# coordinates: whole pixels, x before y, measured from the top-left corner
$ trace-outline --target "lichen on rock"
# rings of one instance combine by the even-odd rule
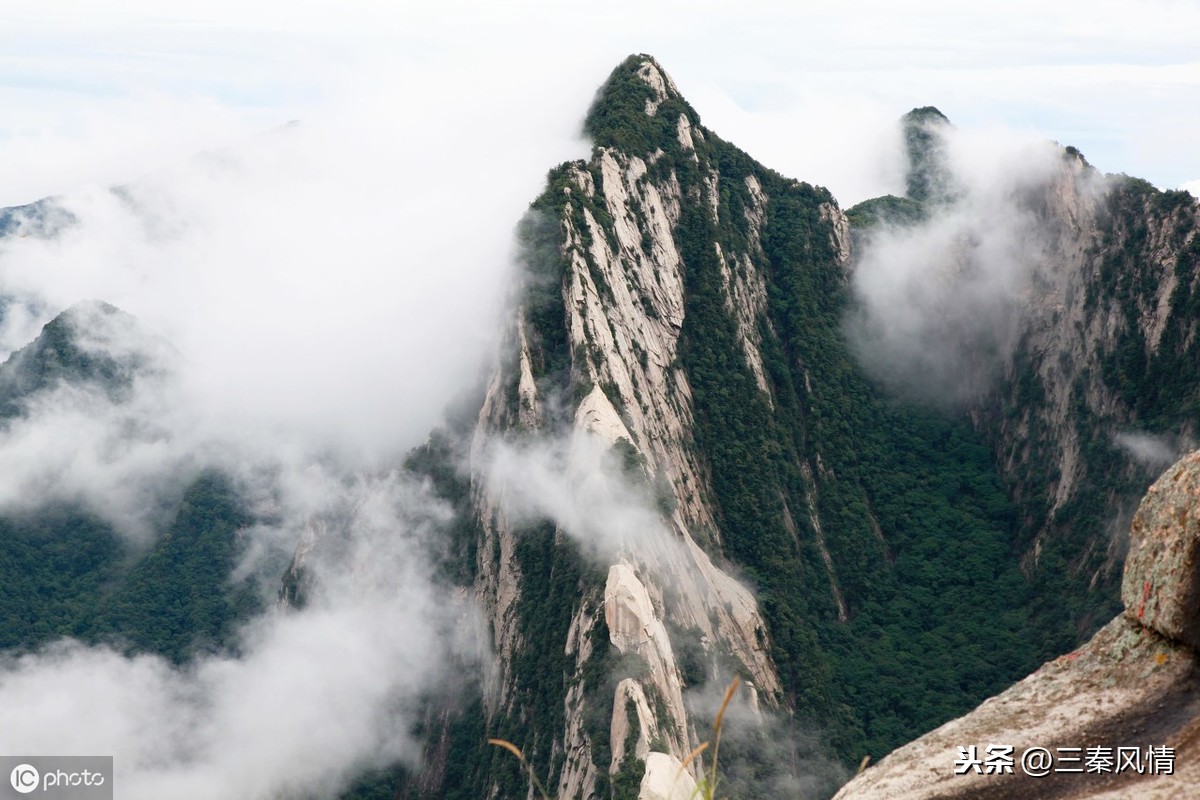
[[[1168,469],[1149,490],[1133,519],[1122,587],[1122,598],[1127,616],[1169,638],[1200,649],[1200,451],[1187,456]]]

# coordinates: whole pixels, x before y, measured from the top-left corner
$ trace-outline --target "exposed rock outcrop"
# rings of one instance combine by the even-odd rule
[[[1122,543],[1094,525],[1082,546],[1061,532],[1084,515],[1099,450],[1117,425],[1137,421],[1135,403],[1110,383],[1128,381],[1141,363],[1135,329],[1162,352],[1185,353],[1199,339],[1185,317],[1200,298],[1179,300],[1191,262],[1168,263],[1190,241],[1195,205],[1165,205],[1132,183],[1108,184],[1076,154],[1048,149],[1047,174],[1014,188],[1037,256],[1018,297],[1004,296],[1019,316],[994,343],[1010,361],[986,370],[999,386],[970,409],[976,427],[898,402],[867,377],[845,338],[854,242],[847,219],[828,191],[779,175],[706,129],[653,59],[634,55],[614,71],[587,117],[592,157],[554,168],[520,234],[525,282],[477,417],[456,432],[471,441],[470,470],[471,580],[497,654],[479,714],[489,734],[515,736],[559,797],[603,797],[669,757],[679,762],[703,737],[685,690],[734,671],[751,680],[765,711],[792,717],[801,736],[826,743],[846,762],[893,747],[906,730],[926,730],[1025,673],[1045,640],[1026,635],[1026,594],[1014,550],[1024,553],[1025,578],[1050,573],[1110,591]],[[642,519],[612,537],[510,509],[505,486],[491,482],[489,447],[496,442],[536,448],[565,445],[570,455],[557,468],[569,494],[593,480],[597,447],[619,468]],[[475,788],[483,795],[516,789],[494,764],[474,771]],[[925,175],[931,208],[952,209],[961,188],[942,186],[935,170]],[[1056,641],[1095,627],[1085,602],[1072,603],[1085,619],[1054,620]],[[1117,252],[1155,258],[1145,271],[1112,269]],[[966,629],[978,644],[957,664],[949,657]],[[916,200],[892,198],[893,204],[919,221],[927,213]],[[969,253],[984,221],[947,245]],[[904,679],[878,680],[901,665],[915,673]],[[1129,227],[1143,211],[1149,220],[1144,233]],[[996,472],[1006,477],[1013,504],[1001,492]],[[938,280],[955,281],[954,263]]]
[[[1124,532],[1138,500],[1161,463],[1149,465],[1121,441],[1124,434],[1152,434],[1175,454],[1196,444],[1195,420],[1185,398],[1196,377],[1196,298],[1200,296],[1200,207],[1183,192],[1158,192],[1143,181],[1100,173],[1069,148],[1044,186],[1027,203],[1041,241],[1022,297],[1020,329],[998,386],[973,405],[972,414],[979,428],[992,440],[997,460],[1025,517],[1023,565],[1027,574],[1036,575],[1046,560],[1071,562],[1070,591],[1090,592],[1090,607],[1105,607],[1119,577]],[[1091,518],[1109,521],[1117,535]],[[1072,622],[1086,630],[1087,618]]]
[[[640,787],[639,800],[690,800],[696,795],[696,782],[687,772],[680,769],[680,762],[677,758],[661,753],[651,753],[647,759],[646,770]]]
[[[556,252],[545,257],[562,263],[561,298],[547,297],[545,309],[561,302],[562,329],[548,328],[528,302],[517,308],[508,347],[490,381],[475,428],[471,453],[473,505],[481,534],[475,596],[490,618],[498,665],[485,699],[490,717],[511,714],[518,677],[509,671],[522,649],[564,647],[562,643],[526,641],[519,610],[526,590],[519,545],[520,523],[509,519],[505,495],[488,481],[489,443],[513,435],[571,442],[567,479],[577,485],[590,480],[588,455],[594,447],[620,449],[635,465],[629,479],[655,487],[660,508],[657,528],[622,544],[619,553],[589,553],[588,558],[610,558],[604,585],[582,585],[564,649],[572,666],[565,677],[563,730],[550,732],[562,771],[548,776],[560,797],[595,797],[602,774],[617,775],[633,757],[646,762],[642,798],[690,796],[699,759],[679,776],[679,766],[698,738],[684,699],[684,683],[669,629],[685,632],[711,665],[726,657],[752,680],[767,706],[778,706],[782,687],[767,649],[766,629],[753,595],[718,566],[706,550],[719,547],[719,530],[704,462],[694,447],[691,388],[679,361],[679,338],[684,315],[685,269],[674,233],[685,198],[675,171],[655,164],[664,153],[643,155],[601,145],[589,163],[564,164],[539,208],[545,225],[558,228]],[[646,58],[630,71],[651,90],[640,113],[650,118],[672,114],[668,135],[694,165],[696,142],[704,140],[696,119],[678,111],[678,90],[657,64]],[[739,262],[729,271],[730,313],[739,316],[747,359],[757,366],[762,391],[768,392],[756,339],[756,305],[765,302],[765,287],[746,252],[728,254]],[[590,664],[611,646],[620,654],[645,661],[645,673],[619,679],[610,696],[597,696],[597,685],[585,683]],[[584,724],[598,705],[612,708],[607,742],[595,741],[600,731]],[[745,214],[758,236],[767,199],[755,181],[758,203]],[[553,373],[548,365],[556,346],[565,358]],[[602,622],[609,641],[598,641],[594,634]],[[831,205],[827,218],[836,222],[841,212]],[[612,754],[595,764],[595,752]]]
[[[1083,646],[1042,666],[1037,672],[971,712],[897,750],[842,788],[836,800],[983,800],[993,798],[1059,798],[1067,800],[1110,798],[1170,799],[1193,796],[1200,781],[1200,663],[1198,652],[1196,600],[1200,587],[1200,564],[1196,561],[1197,519],[1200,514],[1200,453],[1192,453],[1173,466],[1150,488],[1134,519],[1123,587],[1124,611]],[[1035,778],[1021,767],[1025,752],[1039,747],[1077,761],[1056,760],[1049,774]],[[1015,765],[1011,774],[988,774],[986,752],[997,745],[1011,746]],[[1141,769],[1118,769],[1118,748],[1135,748]],[[983,764],[978,772],[964,762],[960,748],[972,748]],[[1107,748],[1112,761],[1103,772],[1095,766],[1102,750],[1090,755],[1089,748]],[[1166,755],[1149,748],[1172,748],[1169,763]]]
[[[1132,524],[1122,589],[1122,600],[1128,617],[1170,639],[1200,650],[1200,452],[1187,456],[1171,468],[1151,487]]]
[[[666,628],[655,612],[654,605],[644,586],[627,564],[616,564],[610,568],[604,592],[605,602],[605,616],[612,642],[622,654],[637,654],[648,663],[650,673],[648,681],[664,700],[670,713],[673,730],[659,731],[672,739],[673,749],[686,747],[686,712],[683,705],[682,687]],[[614,719],[625,710],[624,704],[617,702],[614,706]],[[621,685],[617,687],[617,699],[622,697]]]

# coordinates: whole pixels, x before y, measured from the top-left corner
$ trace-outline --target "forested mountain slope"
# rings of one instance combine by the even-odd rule
[[[1095,171],[1075,150],[1045,144],[1032,167],[990,189],[963,172],[946,117],[927,106],[902,120],[909,169],[906,196],[875,198],[844,213],[828,191],[775,173],[708,129],[653,58],[631,55],[601,87],[585,121],[592,156],[555,167],[518,228],[518,283],[489,374],[397,472],[420,480],[447,504],[429,513],[437,582],[456,586],[455,602],[479,612],[488,658],[463,657],[462,672],[420,707],[424,762],[417,767],[372,770],[343,798],[522,797],[529,787],[519,762],[485,741],[500,736],[522,748],[534,772],[561,798],[666,797],[688,754],[706,738],[722,692],[734,674],[745,680],[720,749],[724,791],[737,798],[832,795],[866,755],[875,759],[964,713],[1091,635],[1119,609],[1117,586],[1133,505],[1157,472],[1194,441],[1197,400],[1198,208],[1190,196]],[[65,635],[186,663],[198,652],[237,652],[237,626],[264,603],[235,573],[246,528],[257,522],[233,479],[215,469],[182,469],[140,542],[121,537],[101,515],[63,494],[5,506],[0,532],[0,649],[22,653]],[[0,367],[0,433],[10,445],[44,408],[110,415],[116,430],[155,441],[154,407],[123,414],[137,386],[168,378],[172,353],[114,307],[91,303],[65,312]],[[308,560],[349,536],[361,502],[350,491],[326,520],[311,518],[280,589],[280,615],[305,608]],[[0,235],[51,235],[73,221],[48,202],[0,214]],[[707,763],[703,754],[681,772],[686,786]]]
[[[521,228],[526,285],[476,425],[437,440],[471,461],[470,482],[446,487],[474,519],[475,539],[461,551],[474,560],[469,583],[489,615],[498,658],[496,682],[481,705],[443,736],[421,784],[455,796],[519,792],[524,783],[509,755],[472,746],[486,733],[512,739],[563,796],[635,796],[646,763],[677,763],[704,735],[705,718],[678,701],[738,671],[753,682],[762,707],[777,709],[801,745],[779,764],[758,764],[729,750],[730,772],[748,775],[738,795],[773,796],[770,769],[826,795],[839,778],[825,758],[855,764],[865,753],[881,753],[964,710],[1028,671],[1039,651],[1024,625],[1028,590],[1014,553],[1019,517],[994,470],[989,449],[966,418],[895,401],[856,364],[842,327],[850,296],[850,225],[828,191],[778,175],[705,128],[654,60],[638,55],[621,64],[601,90],[585,124],[595,144],[592,160],[558,166]],[[489,441],[553,442],[582,433],[600,440],[640,483],[675,547],[664,558],[627,541],[614,552],[580,552],[579,533],[551,523],[512,522],[490,470]],[[711,588],[694,592],[696,569],[714,586],[727,583],[716,568],[737,576],[754,591],[757,603],[731,605]],[[629,642],[623,617],[636,604],[640,630],[666,630],[669,642]],[[650,667],[629,668],[631,653],[645,654]],[[652,750],[672,755],[671,762],[646,761]],[[632,748],[611,737],[628,729]],[[629,601],[646,593],[650,606]]]
[[[1196,610],[1200,579],[1197,569],[1197,501],[1200,496],[1200,454],[1192,453],[1164,472],[1141,502],[1130,529],[1130,549],[1122,583],[1123,610],[1082,646],[1047,663],[1025,679],[971,712],[900,748],[850,782],[836,795],[840,800],[888,798],[892,800],[1022,798],[1171,800],[1194,795],[1200,764],[1196,757],[1196,732],[1200,719],[1200,660]],[[1013,769],[987,769],[983,764],[1003,762],[1010,755]],[[1051,753],[1054,760],[1039,768],[1035,759],[1040,752]]]
[[[129,653],[157,653],[183,663],[199,652],[232,647],[236,625],[261,607],[251,586],[230,581],[240,550],[238,531],[251,521],[233,482],[217,471],[205,470],[180,477],[182,484],[172,500],[158,512],[151,542],[137,542],[121,536],[102,516],[70,494],[25,497],[19,504],[10,499],[0,522],[0,650],[31,650],[62,637],[109,644]],[[134,318],[106,303],[88,302],[71,307],[45,325],[37,339],[0,364],[0,433],[8,447],[20,449],[29,419],[70,409],[89,414],[123,414],[122,407],[132,399],[134,383],[162,378],[169,348],[142,328]],[[137,413],[128,413],[129,435],[153,435],[136,429]],[[11,485],[24,477],[29,485],[40,485],[12,470],[5,475]],[[39,479],[44,487],[54,486],[53,466]],[[25,462],[18,471],[34,472],[36,465]],[[111,446],[121,449],[129,443],[116,441]],[[59,446],[71,448],[69,438]],[[71,452],[61,454],[69,463]]]
[[[935,108],[916,109],[903,120],[909,165],[906,196],[871,199],[850,210],[860,248],[871,257],[945,228],[935,260],[944,261],[948,275],[931,266],[924,275],[928,292],[982,320],[955,320],[953,310],[929,304],[935,318],[922,332],[930,349],[960,370],[954,412],[965,411],[989,443],[1008,492],[1020,510],[1017,544],[1023,572],[1031,581],[1039,638],[1056,652],[1068,649],[1118,610],[1116,592],[1131,513],[1152,479],[1181,453],[1194,447],[1200,386],[1197,322],[1200,317],[1200,208],[1189,192],[1157,190],[1141,179],[1099,173],[1073,148],[1058,149],[1037,168],[1009,162],[1004,167],[1029,173],[991,206],[972,195],[987,192],[956,179],[951,150],[954,128]],[[999,241],[1009,246],[1001,266],[988,252]],[[956,352],[930,339],[937,333],[960,343]],[[1023,239],[1018,249],[988,227]],[[982,302],[972,294],[986,288],[993,296]]]
[[[555,437],[569,428],[597,430],[643,472],[674,537],[694,543],[753,587],[779,692],[764,692],[761,665],[732,662],[799,727],[846,765],[876,755],[967,709],[1030,670],[1038,660],[1072,647],[1111,615],[1129,510],[1161,464],[1144,458],[1145,432],[1188,440],[1196,393],[1190,301],[1196,280],[1195,205],[1185,193],[1159,193],[1141,181],[1097,174],[1073,149],[1055,151],[1049,168],[1005,197],[1037,235],[1019,268],[1000,331],[962,337],[972,383],[952,403],[936,402],[901,391],[857,352],[845,324],[858,307],[851,225],[828,192],[773,173],[707,129],[652,59],[627,59],[603,87],[585,125],[596,146],[591,160],[557,167],[523,227],[528,281],[501,365],[493,377],[476,432],[471,497],[479,529],[474,590],[492,612],[503,678],[481,710],[488,729],[524,744],[535,767],[569,796],[605,793],[604,774],[627,775],[604,724],[580,731],[574,719],[621,717],[621,693],[598,692],[572,642],[592,625],[593,654],[622,651],[620,638],[601,627],[596,608],[614,605],[614,584],[586,557],[566,596],[553,599],[561,559],[575,547],[554,525],[519,533],[494,524],[496,504],[480,466],[480,437]],[[959,184],[940,137],[946,118],[930,107],[904,119],[910,173],[907,197],[874,201],[852,210],[857,247],[870,249],[872,229],[920,225],[969,203],[971,186]],[[674,632],[675,649],[710,665],[707,672],[676,665],[685,691],[720,675],[721,650],[740,651],[688,623],[697,612],[672,608],[669,589],[657,612]],[[644,564],[631,546],[616,558],[650,586],[663,586],[662,566]],[[498,752],[469,786],[478,793],[503,773],[506,756]],[[521,651],[564,641],[560,663],[537,663]],[[523,620],[558,624],[538,631],[536,646],[523,637]],[[700,717],[683,721],[693,745],[704,738]],[[682,757],[679,743],[660,740],[657,749]],[[970,277],[970,239],[957,259]]]

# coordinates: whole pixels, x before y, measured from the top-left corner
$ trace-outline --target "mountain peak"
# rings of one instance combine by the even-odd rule
[[[912,109],[902,117],[902,121],[905,126],[914,125],[930,126],[951,125],[949,118],[934,106],[925,106]]]
[[[948,162],[946,150],[946,133],[953,127],[950,121],[940,110],[932,105],[913,109],[900,118],[908,159],[908,171],[906,177],[906,198],[920,202],[932,201],[945,202],[953,200],[958,193]]]
[[[680,115],[685,115],[688,125],[699,126],[699,117],[682,97],[669,75],[653,57],[645,54],[635,54],[627,57],[615,68],[598,91],[585,119],[584,131],[598,147],[614,147],[639,156],[651,153],[657,149],[670,150],[672,142],[676,141]]]
[[[65,383],[81,386],[90,385],[98,388],[114,403],[130,396],[134,380],[139,376],[162,373],[170,353],[170,346],[144,327],[137,318],[108,303],[95,300],[85,300],[72,305],[47,323],[36,339],[11,355],[0,367],[0,420],[22,414],[27,400],[35,394],[52,390]]]

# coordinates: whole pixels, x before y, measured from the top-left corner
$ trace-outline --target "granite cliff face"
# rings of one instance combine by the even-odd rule
[[[472,503],[481,534],[475,595],[490,617],[499,666],[497,682],[487,700],[487,714],[493,718],[544,698],[522,696],[522,676],[509,672],[522,650],[559,647],[565,652],[562,728],[544,733],[558,797],[604,796],[603,788],[635,759],[642,761],[647,797],[655,785],[670,785],[699,734],[684,702],[684,679],[669,629],[681,631],[701,668],[691,684],[732,668],[747,675],[763,704],[777,708],[782,700],[780,680],[766,645],[766,629],[753,594],[712,560],[721,543],[706,462],[696,448],[690,383],[678,360],[685,307],[686,270],[675,235],[684,204],[701,204],[716,224],[718,172],[695,154],[705,135],[667,76],[649,59],[628,66],[648,90],[642,115],[672,132],[673,155],[658,148],[640,155],[601,145],[590,162],[565,164],[551,175],[551,187],[526,221],[525,242],[531,263],[547,258],[555,283],[539,286],[545,275],[532,274],[534,292],[517,308],[508,350],[489,383],[471,448]],[[653,531],[586,566],[604,581],[580,577],[563,642],[531,641],[519,608],[531,586],[519,539],[530,532],[517,531],[489,474],[489,445],[518,436],[535,439],[567,438],[579,446],[618,450],[631,466],[629,479],[654,487],[662,542]],[[743,269],[735,280],[721,257],[729,293],[738,298],[740,343],[747,353],[757,354],[753,338],[754,298],[763,299],[762,277]],[[642,664],[640,674],[621,677],[614,687],[588,685],[589,663],[602,662],[609,651]],[[688,196],[673,165],[682,157],[696,170]],[[762,208],[750,207],[744,223],[756,238],[762,227]],[[561,548],[569,539],[561,529],[542,532]],[[730,252],[728,260],[749,264],[750,252]],[[761,205],[761,190],[751,177],[745,184]],[[602,723],[589,729],[584,720],[599,715]],[[568,472],[587,473],[568,460]]]
[[[1163,454],[1189,441],[1196,400],[1197,207],[1187,196],[1096,172],[1074,150],[1050,147],[1045,169],[971,209],[1014,214],[1021,247],[1000,252],[1025,259],[1007,275],[1000,315],[974,318],[972,308],[948,309],[953,326],[1000,322],[983,340],[964,336],[960,350],[985,362],[952,409],[895,396],[862,365],[847,336],[861,249],[871,247],[871,225],[922,225],[973,203],[970,186],[945,166],[936,131],[948,122],[934,109],[918,109],[922,135],[909,136],[910,157],[919,160],[907,198],[882,198],[844,214],[828,192],[768,170],[706,128],[653,58],[634,55],[617,68],[598,94],[584,127],[594,144],[592,158],[555,167],[519,229],[521,283],[505,338],[479,404],[433,438],[415,460],[460,512],[453,571],[484,612],[495,657],[480,699],[430,715],[427,766],[407,791],[412,796],[510,796],[528,789],[511,756],[479,746],[486,734],[514,741],[560,797],[667,797],[682,759],[707,736],[706,688],[741,674],[760,738],[729,749],[730,792],[804,791],[827,797],[862,756],[882,754],[1004,690],[1049,655],[1072,649],[1114,610],[1128,512]],[[988,247],[986,217],[955,233],[942,282],[970,278]],[[789,751],[770,766],[755,760],[773,720],[782,722]],[[1087,648],[1126,648],[1130,623],[1117,621]],[[538,492],[561,495],[558,505],[530,501]],[[698,777],[699,758],[680,780]]]
[[[1195,520],[1200,510],[1200,453],[1192,453],[1170,468],[1153,484],[1134,517],[1122,587],[1123,611],[1083,646],[1048,663],[1015,686],[983,703],[971,714],[951,722],[896,751],[852,781],[835,796],[840,800],[867,798],[973,800],[985,798],[1175,798],[1191,796],[1200,778],[1196,736],[1200,728],[1200,654],[1197,650],[1197,599],[1200,594],[1200,541]],[[1081,774],[1054,771],[1040,778],[1024,774],[1019,762],[1027,748],[1060,748],[1098,748],[1137,747],[1143,769],[1086,770]],[[960,747],[975,747],[978,755],[995,745],[1012,745],[1017,765],[1012,774],[955,774]],[[1170,772],[1148,750],[1171,748]]]
[[[1049,146],[1041,169],[980,200],[947,160],[945,116],[919,108],[904,120],[910,165],[907,197],[878,198],[844,214],[829,192],[769,170],[707,128],[653,58],[631,56],[603,84],[585,122],[592,157],[556,166],[518,229],[518,278],[506,327],[484,384],[403,464],[455,512],[428,522],[438,581],[455,584],[455,609],[479,609],[488,656],[481,668],[471,647],[463,674],[420,700],[422,768],[367,775],[341,797],[492,798],[530,796],[529,779],[509,752],[487,746],[488,736],[513,741],[558,798],[690,798],[706,758],[682,763],[708,735],[718,695],[734,674],[743,678],[721,748],[722,791],[734,797],[831,796],[863,758],[896,751],[848,785],[839,797],[1176,797],[1195,781],[1200,593],[1196,520],[1200,457],[1185,458],[1153,487],[1135,517],[1133,507],[1157,472],[1194,443],[1200,395],[1200,211],[1192,197],[1095,171],[1075,150]],[[99,642],[114,636],[182,663],[206,643],[231,641],[258,601],[228,582],[250,514],[232,482],[218,474],[190,475],[167,534],[131,572],[112,530],[72,506],[0,520],[0,583],[17,587],[6,599],[5,647],[31,648],[62,632]],[[110,305],[84,304],[64,313],[0,368],[0,429],[12,430],[50,393],[103,400],[123,435],[159,436],[122,415],[138,382],[159,380],[173,353]],[[918,230],[951,220],[911,294],[940,293],[922,360],[889,365],[925,383],[966,377],[950,401],[931,404],[885,385],[849,337],[868,257],[886,270],[898,256],[872,238],[881,230]],[[1175,776],[953,776],[957,746],[1175,746]],[[306,565],[347,531],[357,500],[310,518],[278,595],[281,608],[303,608],[312,586]],[[52,201],[0,212],[0,236],[51,237],[74,221]],[[1004,280],[955,293],[1000,258]]]
[[[1156,472],[1196,442],[1196,386],[1200,385],[1197,316],[1200,300],[1200,206],[1185,192],[1159,192],[1144,182],[1120,176],[1101,176],[1076,153],[1067,152],[1039,198],[1044,250],[1026,288],[1020,334],[997,389],[975,404],[971,413],[980,430],[993,442],[998,464],[1022,513],[1021,562],[1055,616],[1066,611],[1077,634],[1086,632],[1115,609],[1115,588],[1125,548],[1125,533],[1135,505]]]
[[[484,610],[496,659],[478,706],[430,721],[438,733],[419,783],[421,793],[461,791],[463,796],[523,793],[525,783],[508,753],[477,750],[456,767],[448,754],[492,735],[515,741],[560,797],[650,797],[706,734],[705,689],[740,673],[750,688],[741,701],[762,724],[743,746],[728,743],[729,791],[805,791],[828,796],[845,777],[843,763],[891,746],[1020,677],[1030,659],[1005,644],[1022,626],[1016,614],[991,631],[966,665],[949,663],[958,604],[984,615],[985,597],[1010,592],[1020,574],[1003,556],[1008,511],[985,450],[965,422],[893,403],[855,364],[843,332],[852,250],[849,222],[828,191],[780,176],[706,129],[657,62],[635,55],[618,67],[598,94],[584,127],[595,144],[591,160],[557,166],[518,231],[523,278],[511,322],[479,407],[430,444],[418,461],[466,464],[463,477],[443,484],[468,523],[459,543],[463,583]],[[603,503],[582,516],[522,507],[528,461],[496,459],[512,453],[559,452],[560,491],[578,501],[601,473],[618,474],[643,514],[634,526]],[[959,687],[941,699],[890,676],[901,663],[933,664],[914,678],[921,685],[954,680]],[[956,602],[934,602],[932,582]],[[970,551],[973,568],[953,570]],[[766,765],[759,753],[780,750]]]

